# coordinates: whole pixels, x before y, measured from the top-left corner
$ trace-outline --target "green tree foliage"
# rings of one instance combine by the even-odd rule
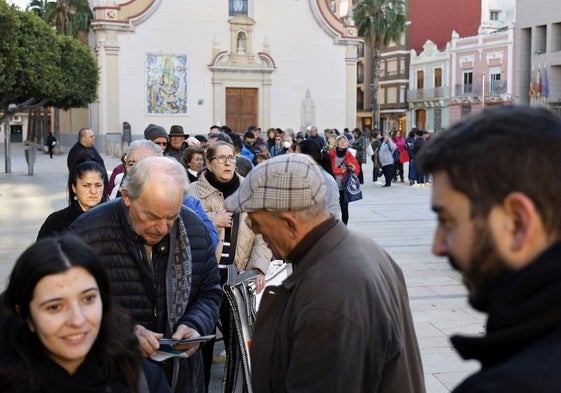
[[[364,37],[366,41],[372,49],[372,56],[373,78],[372,85],[373,89],[372,100],[373,120],[379,128],[378,97],[378,92],[380,69],[380,50],[382,46],[386,46],[390,41],[399,42],[401,35],[405,30],[406,24],[406,9],[405,0],[360,0],[355,5],[353,15],[360,36]]]
[[[3,112],[0,121],[7,116],[11,117],[15,113],[42,105],[66,109],[74,107],[85,107],[95,100],[97,92],[98,70],[93,54],[86,48],[73,38],[59,35],[40,18],[32,12],[20,11],[0,0],[0,34],[8,39],[0,40],[0,108]]]
[[[90,51],[89,47],[84,46],[75,39],[69,36],[58,35],[58,39],[61,52],[59,66],[64,71],[61,76],[62,82],[61,89],[59,93],[61,97],[56,101],[54,106],[63,109],[67,109],[77,107],[85,107],[96,99],[96,95],[98,83],[98,66]]]

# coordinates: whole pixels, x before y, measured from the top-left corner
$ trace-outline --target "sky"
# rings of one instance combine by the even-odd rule
[[[7,0],[8,3],[10,3],[18,5],[20,9],[24,10],[30,2],[30,0]]]

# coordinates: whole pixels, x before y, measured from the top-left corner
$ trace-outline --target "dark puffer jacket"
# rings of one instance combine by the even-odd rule
[[[166,293],[166,270],[169,253],[173,253],[173,240],[168,236],[152,248],[152,264],[148,263],[146,252],[142,239],[135,233],[128,220],[128,209],[124,205],[120,197],[88,211],[78,218],[69,229],[82,238],[97,251],[108,270],[115,300],[131,314],[134,322],[156,332],[162,332],[168,338],[177,326],[170,327],[167,320],[167,296],[172,295]],[[185,324],[194,328],[202,335],[211,334],[217,321],[221,297],[218,269],[211,237],[205,225],[198,215],[190,209],[183,207],[181,213],[190,244],[192,260],[192,273],[188,304],[184,314],[176,325]],[[191,361],[199,356],[184,359]],[[190,365],[192,374],[194,365]]]

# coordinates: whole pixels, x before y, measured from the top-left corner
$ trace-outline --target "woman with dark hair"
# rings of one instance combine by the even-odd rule
[[[317,143],[310,140],[304,140],[299,142],[297,146],[296,152],[308,155],[317,163],[322,167],[322,172],[326,186],[326,202],[328,210],[336,219],[341,220],[341,209],[339,201],[339,193],[337,183],[332,168],[331,159],[328,153],[320,149]]]
[[[188,179],[190,183],[197,181],[200,172],[204,165],[204,161],[203,156],[204,152],[202,148],[190,146],[183,153],[181,162],[187,171]]]
[[[67,234],[59,238],[50,237],[42,239],[24,251],[17,261],[12,271],[7,289],[4,294],[0,343],[0,392],[72,392],[76,393],[99,392],[171,392],[159,367],[144,361],[131,322],[126,314],[115,306],[110,296],[110,283],[102,264],[89,246],[76,236]]]
[[[66,230],[74,220],[84,212],[108,200],[108,195],[105,189],[104,182],[105,170],[97,163],[93,161],[83,161],[77,165],[73,166],[68,178],[68,186],[69,206],[61,210],[51,213],[47,218],[40,229],[37,238],[38,239],[48,236],[52,236]]]
[[[277,130],[274,128],[270,128],[268,129],[267,130],[267,142],[266,140],[267,151],[270,151],[276,144],[276,139],[277,135],[281,136],[279,135],[281,134],[277,134]]]

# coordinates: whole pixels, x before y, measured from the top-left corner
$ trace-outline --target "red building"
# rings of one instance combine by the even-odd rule
[[[456,31],[460,37],[466,37],[478,35],[478,29],[481,23],[481,0],[465,0],[461,1],[439,0],[409,0],[409,13],[411,24],[409,27],[409,42],[410,48],[415,50],[417,54],[421,52],[426,40],[429,39],[436,44],[439,50],[446,48],[446,43],[450,41],[452,32]]]

